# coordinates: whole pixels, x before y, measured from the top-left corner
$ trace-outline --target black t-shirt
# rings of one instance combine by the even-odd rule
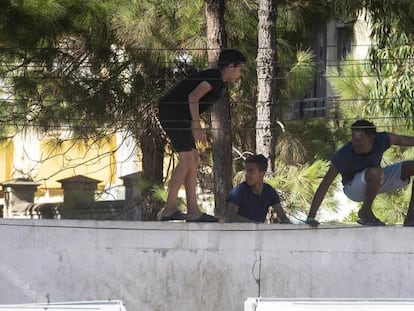
[[[170,114],[176,117],[179,116],[183,119],[191,120],[191,116],[189,108],[188,99],[189,94],[204,81],[208,82],[212,86],[212,90],[202,97],[199,102],[199,110],[200,114],[204,112],[219,99],[222,95],[225,85],[222,79],[221,72],[219,69],[206,69],[193,74],[181,81],[176,85],[166,94],[160,98],[159,108],[163,111],[163,114]]]

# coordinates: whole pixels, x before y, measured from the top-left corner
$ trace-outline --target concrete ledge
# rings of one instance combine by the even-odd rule
[[[72,220],[30,220],[0,219],[0,226],[0,303],[19,303],[117,299],[124,301],[128,310],[172,310],[175,305],[177,310],[242,310],[244,301],[249,297],[308,298],[414,298],[414,293],[411,289],[414,276],[414,228],[396,227],[324,226],[313,230],[305,225],[227,224],[215,224]]]

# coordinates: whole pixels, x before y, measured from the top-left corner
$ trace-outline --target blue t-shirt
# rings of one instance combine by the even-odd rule
[[[338,151],[334,155],[331,161],[333,165],[342,176],[342,183],[345,184],[351,182],[355,175],[360,172],[369,167],[375,167],[380,166],[383,154],[390,146],[390,141],[388,133],[385,132],[377,133],[375,135],[372,151],[368,154],[359,155],[355,153],[352,147],[351,141],[346,144]]]
[[[260,195],[253,193],[251,188],[245,181],[231,190],[227,198],[227,202],[233,203],[239,207],[238,214],[244,217],[255,221],[264,222],[266,217],[267,212],[269,207],[274,205],[280,203],[279,195],[277,194],[276,190],[266,183],[264,183],[262,191]]]

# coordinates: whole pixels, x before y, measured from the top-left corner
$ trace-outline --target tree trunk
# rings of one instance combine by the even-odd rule
[[[230,116],[230,107],[227,89],[222,99],[215,104],[212,108],[211,118],[213,143],[213,163],[214,185],[215,211],[215,215],[221,217],[225,216],[226,204],[226,197],[232,186],[232,138]],[[224,14],[225,10],[225,0],[206,0],[207,39],[208,45],[208,59],[210,67],[215,67],[220,50],[226,46],[227,37],[225,30]]]
[[[163,182],[163,169],[164,151],[165,145],[158,139],[154,138],[150,138],[141,136],[140,140],[140,144],[142,155],[142,166],[144,177],[145,179],[154,184],[161,185]]]
[[[276,38],[275,34],[276,22],[276,0],[259,0],[258,20],[259,18],[258,40],[257,69],[258,89],[257,103],[256,142],[256,154],[262,154],[268,158],[268,173],[274,173],[275,148],[276,142],[273,131],[274,127],[275,95],[275,76],[276,72],[275,68],[276,60]]]
[[[137,130],[138,135],[142,154],[142,165],[143,175],[145,179],[154,184],[161,185],[163,182],[163,170],[164,164],[165,142],[161,137],[161,130],[156,123],[155,111],[151,110],[148,116],[144,117],[141,125],[144,130]]]
[[[224,12],[225,14],[225,0],[205,0],[206,8],[207,35],[208,55],[208,61],[210,67],[215,67],[217,63],[218,57],[220,53],[220,50],[226,47],[227,39],[227,35],[225,29]]]

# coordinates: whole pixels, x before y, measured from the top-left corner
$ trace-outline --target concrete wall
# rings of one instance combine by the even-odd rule
[[[120,299],[124,301],[128,310],[243,310],[243,303],[246,298],[255,296],[287,298],[292,297],[315,298],[414,298],[413,282],[414,278],[414,229],[401,227],[324,227],[314,230],[302,225],[209,224],[60,220],[31,220],[1,219],[0,227],[0,304],[34,302],[83,300]]]

